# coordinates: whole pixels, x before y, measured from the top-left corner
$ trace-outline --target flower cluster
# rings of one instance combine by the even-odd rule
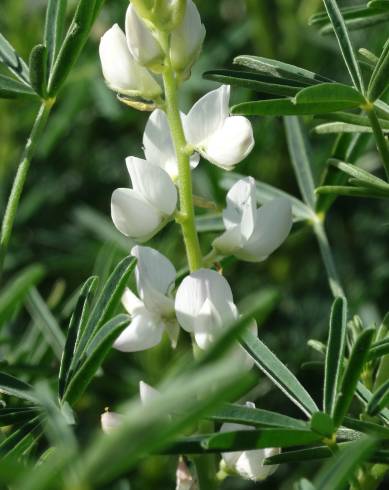
[[[132,187],[116,189],[112,195],[111,212],[114,225],[124,235],[142,244],[155,235],[170,221],[181,223],[187,209],[177,208],[182,192],[191,191],[190,175],[202,158],[224,170],[230,171],[249,155],[254,146],[253,130],[249,119],[229,114],[230,87],[225,85],[202,96],[186,115],[174,107],[178,85],[190,76],[190,71],[201,50],[206,32],[193,0],[157,1],[132,0],[128,8],[125,21],[125,33],[116,24],[101,38],[100,53],[103,74],[109,88],[130,100],[132,105],[152,109],[143,134],[144,159],[132,156],[125,159]],[[137,352],[159,345],[165,331],[174,349],[177,345],[180,327],[190,334],[199,349],[207,350],[227,328],[240,318],[228,280],[206,262],[197,264],[176,288],[176,270],[172,263],[158,251],[142,245],[136,245],[130,252],[137,259],[136,274],[137,295],[127,288],[121,301],[131,317],[131,322],[114,343],[115,348],[124,352]],[[283,243],[292,228],[291,204],[288,199],[275,199],[258,208],[254,178],[248,177],[238,180],[229,190],[223,217],[225,232],[214,240],[211,256],[234,256],[238,259],[253,262],[263,261]],[[265,478],[272,470],[265,470],[262,464],[267,451],[223,454],[224,462],[244,477],[255,480]],[[229,354],[238,369],[250,370],[254,364],[251,358],[237,342]],[[120,415],[108,412],[102,416],[103,429],[109,431],[120,423]],[[142,400],[159,395],[153,388],[141,383]],[[257,335],[257,324],[253,321],[250,329]],[[183,160],[187,170],[186,178],[182,174]],[[221,430],[232,430],[228,423]],[[175,108],[173,129],[171,116]]]

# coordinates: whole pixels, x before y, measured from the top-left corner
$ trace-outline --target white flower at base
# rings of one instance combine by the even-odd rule
[[[145,156],[148,161],[159,166],[169,174],[174,182],[178,176],[178,169],[177,158],[167,118],[166,114],[161,109],[156,109],[151,114],[146,125],[143,137],[143,141]],[[190,160],[192,170],[199,164],[199,154],[193,154]],[[181,113],[181,117],[184,123],[186,118],[185,114]]]
[[[162,93],[162,89],[147,69],[139,65],[133,57],[128,48],[126,37],[124,33],[119,26],[116,24],[102,36],[99,47],[99,51],[103,74],[107,84],[112,90],[125,95],[132,96],[139,96],[151,100],[159,97]]]
[[[199,56],[204,40],[206,33],[205,27],[202,23],[198,9],[192,0],[187,0],[184,15],[181,23],[171,33],[170,56],[173,69],[179,73],[183,74],[184,79],[189,76],[191,67]]]
[[[116,430],[121,424],[123,419],[123,417],[120,413],[113,412],[106,410],[101,416],[101,426],[103,431],[107,434],[109,434]]]
[[[264,260],[282,244],[289,234],[293,224],[291,204],[287,198],[276,198],[257,209],[256,190],[255,181],[251,176],[235,183],[227,194],[227,206],[223,213],[223,219],[226,232],[213,241],[213,247],[223,255],[235,255],[238,259],[254,262],[259,262]]]
[[[264,480],[276,471],[278,465],[264,465],[264,460],[281,452],[281,448],[268,448],[264,449],[221,453],[222,457],[228,469],[239,474],[242,478],[255,481],[260,481]],[[230,432],[244,430],[254,430],[256,427],[239,424],[230,423],[226,423],[221,426],[220,432]],[[249,402],[245,405],[254,408],[256,407],[253,403]]]
[[[152,68],[158,66],[162,66],[165,56],[159,43],[143,20],[139,17],[134,8],[130,3],[126,13],[126,36],[129,49],[136,62],[143,66]]]
[[[177,205],[177,191],[170,177],[163,169],[144,160],[134,157],[128,157],[125,162],[131,179],[133,188],[118,188],[113,193],[111,203],[111,215],[115,227],[126,236],[143,241],[147,240],[161,229],[174,213]]]
[[[130,253],[138,260],[136,268],[136,279],[139,298],[127,288],[122,298],[122,302],[132,319],[130,324],[114,342],[113,347],[123,352],[134,352],[146,350],[159,344],[165,331],[167,332],[174,348],[177,341],[179,330],[175,317],[174,302],[170,295],[175,282],[176,270],[169,260],[157,251],[149,247],[135,246]]]
[[[229,108],[230,86],[224,85],[218,89],[210,92],[200,99],[192,108],[186,117],[185,124],[186,134],[189,144],[205,158],[210,162],[226,170],[232,170],[234,166],[247,157],[254,147],[254,139],[252,127],[250,122],[247,118],[240,116],[229,116]]]
[[[184,330],[193,334],[198,347],[204,350],[208,348],[239,315],[237,308],[234,303],[231,289],[226,279],[215,271],[208,269],[201,269],[186,277],[179,286],[176,294],[175,307],[177,319]],[[251,369],[254,363],[241,346],[237,345],[231,351],[230,356],[237,364],[245,369]],[[251,327],[252,333],[257,334],[257,327],[254,321]]]

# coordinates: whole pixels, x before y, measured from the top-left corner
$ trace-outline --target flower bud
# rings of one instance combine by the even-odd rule
[[[138,15],[148,22],[150,22],[156,28],[161,31],[170,32],[181,23],[185,10],[186,0],[132,0],[132,3]]]
[[[192,66],[200,54],[202,46],[206,33],[204,25],[202,24],[199,12],[193,0],[187,0],[185,11],[182,21],[172,32],[171,36],[170,55],[172,65],[175,71],[181,74],[181,78],[188,78]]]
[[[103,74],[107,84],[111,89],[122,94],[133,96],[139,96],[148,99],[154,99],[160,96],[162,89],[147,69],[139,65],[133,57],[128,48],[125,34],[116,23],[112,28],[107,31],[102,37],[100,42],[99,51]]]
[[[110,434],[111,433],[121,425],[123,419],[122,415],[115,412],[111,412],[107,410],[101,415],[101,425],[102,429],[106,434]]]
[[[164,60],[164,53],[159,43],[146,24],[138,15],[132,5],[130,4],[127,10],[126,17],[126,36],[129,49],[136,62],[143,66],[160,71],[162,65]]]

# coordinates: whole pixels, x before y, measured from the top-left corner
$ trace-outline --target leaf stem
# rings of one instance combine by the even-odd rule
[[[379,152],[382,159],[383,165],[385,169],[387,180],[389,180],[389,148],[377,116],[375,109],[373,105],[369,105],[365,110],[369,119],[373,132],[376,142],[377,148]]]
[[[166,108],[167,116],[177,157],[179,175],[178,180],[180,199],[180,223],[185,244],[188,262],[191,273],[192,272],[202,267],[202,255],[195,224],[195,216],[193,203],[192,180],[190,164],[190,158],[186,151],[187,143],[185,136],[179,109],[177,89],[177,82],[172,67],[168,61],[166,68],[163,74],[166,100]]]
[[[11,236],[18,207],[33,155],[34,155],[37,144],[44,129],[49,115],[55,99],[49,99],[42,102],[29,137],[26,143],[21,161],[20,161],[8,200],[2,223],[0,242],[0,277],[2,272],[4,262]]]

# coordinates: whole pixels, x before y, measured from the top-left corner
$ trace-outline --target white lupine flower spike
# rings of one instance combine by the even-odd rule
[[[177,341],[179,330],[175,317],[174,302],[170,295],[176,276],[176,272],[169,260],[157,251],[149,247],[135,246],[130,253],[138,259],[136,270],[136,276],[139,298],[127,287],[122,298],[123,305],[131,317],[131,323],[114,342],[114,348],[123,352],[134,352],[146,350],[159,344],[165,331],[169,336],[174,347]]]
[[[222,453],[223,460],[229,470],[238,473],[242,478],[255,481],[260,481],[264,480],[276,471],[278,465],[264,465],[264,460],[269,457],[280,453],[282,449],[276,448],[266,448],[257,450],[239,451]],[[220,432],[230,432],[244,430],[254,430],[256,427],[239,424],[231,423],[226,423],[221,426]],[[253,403],[248,402],[245,404],[251,408],[256,408]]]
[[[214,240],[213,245],[216,250],[224,255],[235,255],[238,259],[254,262],[260,262],[264,260],[280,246],[289,234],[293,223],[291,204],[287,198],[275,198],[257,209],[255,180],[251,177],[247,177],[236,182],[227,194],[227,206],[223,213],[223,219],[226,230],[224,234]]]
[[[144,160],[134,157],[128,157],[125,162],[131,179],[133,188],[119,188],[114,191],[111,202],[111,213],[113,222],[117,229],[126,236],[142,241],[147,240],[160,230],[175,212],[177,201],[177,191],[170,177],[163,169]]]
[[[137,96],[152,100],[157,98],[162,94],[162,89],[148,70],[137,63],[129,50],[125,34],[119,26],[115,23],[102,37],[100,42],[99,51],[103,74],[107,84],[112,90],[124,95],[137,97]]]
[[[229,116],[229,109],[230,87],[224,84],[220,88],[210,92],[203,97],[192,107],[185,120],[186,135],[190,144],[206,159],[210,162],[226,170],[231,170],[240,162],[247,157],[254,147],[254,139],[252,127],[250,122],[247,118],[240,116]]]

